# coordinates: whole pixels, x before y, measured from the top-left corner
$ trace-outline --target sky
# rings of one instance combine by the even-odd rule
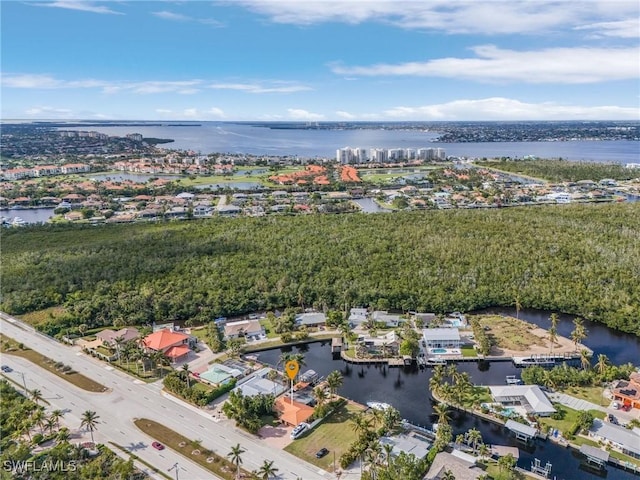
[[[1,119],[292,121],[467,121],[490,120],[640,120],[640,2],[611,0],[504,0],[500,1],[416,0],[335,0],[85,1],[77,0],[33,1],[3,0],[0,4],[1,30]]]

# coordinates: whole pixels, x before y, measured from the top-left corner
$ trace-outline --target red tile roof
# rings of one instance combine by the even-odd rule
[[[190,351],[189,347],[185,345],[182,345],[178,346],[174,346],[169,348],[165,353],[166,356],[173,359],[176,359],[180,357],[189,353]]]
[[[162,329],[147,336],[144,340],[144,345],[148,348],[155,350],[162,350],[183,342],[189,338],[189,336],[184,334],[172,331],[168,329]]]

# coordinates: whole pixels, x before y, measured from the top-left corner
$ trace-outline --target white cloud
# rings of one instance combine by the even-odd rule
[[[550,83],[591,83],[614,80],[633,79],[640,77],[640,48],[555,48],[533,51],[520,51],[501,49],[492,45],[484,45],[471,48],[477,56],[470,58],[442,58],[419,62],[412,62],[397,64],[379,64],[368,66],[344,66],[337,64],[330,65],[334,73],[341,75],[382,76],[419,76],[440,77],[497,82]]]
[[[513,99],[497,97],[473,100],[469,99],[457,100],[445,103],[411,107],[407,106],[401,106],[385,111],[382,116],[389,119],[426,121],[433,120],[451,120],[480,121],[501,120],[506,121],[515,120],[637,120],[640,116],[640,108],[636,108],[613,106],[592,106],[564,105],[553,102],[535,103],[528,103]]]
[[[219,108],[215,107],[211,107],[207,112],[210,116],[212,116],[220,118],[225,118],[225,114],[223,110]]]
[[[291,109],[287,109],[289,118],[294,120],[309,121],[316,121],[324,119],[324,115],[310,112],[306,110],[300,109]]]
[[[345,111],[335,111],[336,114],[339,118],[348,120],[352,120],[358,117],[355,115]]]
[[[209,85],[209,88],[216,89],[221,89],[242,91],[250,93],[254,93],[258,94],[263,93],[290,93],[313,90],[310,87],[301,85],[289,84],[275,84],[272,86],[265,86],[257,84],[233,83],[216,83]]]
[[[186,22],[194,22],[216,27],[222,27],[225,25],[223,23],[217,20],[209,18],[197,18],[188,16],[183,14],[166,11],[158,11],[156,12],[152,12],[152,15],[167,20],[171,21]]]
[[[48,106],[40,106],[27,109],[25,112],[27,116],[36,118],[45,119],[68,118],[73,118],[73,114],[72,110],[64,108],[59,108]]]
[[[324,22],[335,22],[355,24],[371,21],[391,24],[404,29],[426,29],[450,33],[515,34],[538,34],[597,21],[620,21],[638,16],[638,3],[632,0],[574,2],[566,0],[506,1],[461,1],[439,0],[419,1],[379,0],[374,1],[354,0],[346,2],[342,0],[304,1],[280,0],[234,0],[233,5],[240,5],[268,17],[274,22],[301,25],[307,25]]]
[[[102,14],[110,14],[123,15],[122,12],[115,11],[106,6],[96,4],[99,2],[94,2],[78,0],[57,0],[57,1],[45,3],[34,3],[35,6],[50,7],[74,10]]]
[[[17,75],[12,75],[2,74],[0,77],[0,82],[3,87],[14,88],[40,88],[44,89],[55,88],[60,88],[63,82],[48,75],[31,74]]]
[[[640,37],[640,17],[633,18],[624,20],[608,22],[600,22],[574,27],[574,30],[587,30],[592,32],[594,37],[601,37],[606,36],[610,37],[631,38],[636,38]]]

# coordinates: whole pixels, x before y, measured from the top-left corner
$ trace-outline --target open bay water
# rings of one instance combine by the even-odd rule
[[[385,365],[362,365],[350,364],[331,355],[330,340],[296,347],[284,347],[258,353],[259,361],[273,366],[277,365],[281,354],[285,351],[304,353],[306,365],[300,370],[312,369],[326,377],[332,370],[339,370],[344,377],[344,383],[338,393],[357,402],[364,404],[369,401],[387,402],[398,409],[403,417],[415,424],[430,428],[437,420],[433,412],[433,404],[428,386],[432,372],[432,368],[420,369],[416,367],[389,367]],[[501,426],[469,414],[451,411],[451,423],[455,435],[476,427],[481,432],[485,443],[519,447],[520,452],[519,467],[529,470],[534,459],[538,458],[543,465],[548,461],[553,464],[551,477],[560,480],[607,478],[613,480],[638,479],[631,473],[608,465],[605,477],[597,475],[592,471],[581,467],[580,456],[572,450],[561,447],[549,441],[537,440],[527,447],[513,437]],[[600,324],[584,322],[590,333],[584,343],[594,350],[594,354],[607,353],[615,364],[630,361],[638,362],[640,339],[629,334],[618,333]],[[476,385],[504,385],[506,375],[520,375],[521,371],[510,362],[461,362],[457,364],[459,371],[468,372]],[[522,310],[518,313],[520,318],[547,328],[550,312],[531,310]],[[560,314],[559,333],[564,336],[570,334],[572,317]],[[516,314],[510,309],[492,309],[497,314]]]
[[[93,130],[113,136],[122,136],[132,133],[141,133],[144,137],[169,138],[175,142],[159,145],[163,148],[195,151],[203,154],[224,153],[282,156],[297,156],[307,158],[335,158],[336,149],[348,146],[355,148],[445,148],[446,155],[484,158],[508,156],[513,158],[533,155],[542,158],[561,158],[571,160],[627,164],[637,162],[640,157],[640,142],[624,140],[604,141],[505,142],[455,143],[437,143],[438,134],[432,131],[373,129],[348,129],[342,130],[312,129],[272,129],[264,126],[219,122],[203,122],[197,126],[111,126],[107,125],[67,128],[67,130]]]

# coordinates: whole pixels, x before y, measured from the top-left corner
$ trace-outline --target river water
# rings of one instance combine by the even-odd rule
[[[432,368],[425,369],[396,367],[390,368],[385,365],[360,365],[350,364],[332,356],[329,341],[294,347],[293,351],[304,353],[306,365],[303,369],[311,368],[324,377],[334,370],[340,370],[345,380],[338,393],[363,404],[369,401],[379,401],[389,403],[398,409],[403,417],[415,424],[430,427],[436,420],[428,386]],[[549,441],[538,440],[526,449],[502,427],[469,414],[453,412],[451,423],[455,435],[474,427],[480,430],[485,443],[515,446],[520,449],[519,467],[529,470],[534,458],[538,458],[543,465],[548,461],[553,464],[551,478],[570,480],[578,478],[585,479],[603,478],[588,470],[581,470],[579,456],[571,450],[562,448]],[[590,334],[584,342],[595,354],[606,353],[616,364],[634,360],[637,364],[640,349],[640,339],[631,335],[617,333],[604,326],[590,322],[585,322]],[[457,364],[459,371],[470,373],[473,383],[481,385],[504,385],[506,375],[519,375],[520,371],[510,362],[462,362]],[[547,328],[549,324],[549,312],[524,310],[519,312],[520,318]],[[259,361],[276,366],[282,351],[291,351],[290,347],[276,349],[259,353]],[[605,479],[638,479],[632,474],[608,465]],[[561,314],[558,328],[560,335],[569,335],[572,329],[571,318]],[[494,309],[495,313],[511,314],[511,309]]]
[[[335,158],[336,150],[345,146],[365,148],[444,148],[447,155],[471,157],[522,157],[532,155],[544,158],[559,158],[580,161],[611,162],[623,164],[637,162],[640,155],[640,142],[623,140],[609,141],[518,142],[442,143],[436,141],[438,135],[434,132],[411,130],[362,129],[358,130],[292,129],[275,129],[259,126],[219,122],[204,122],[199,126],[155,126],[151,127],[131,126],[93,126],[89,129],[113,136],[122,136],[132,133],[140,133],[145,137],[168,138],[175,142],[159,145],[163,148],[195,151],[204,154],[219,152],[240,154]],[[90,127],[73,127],[65,130],[86,130]]]

